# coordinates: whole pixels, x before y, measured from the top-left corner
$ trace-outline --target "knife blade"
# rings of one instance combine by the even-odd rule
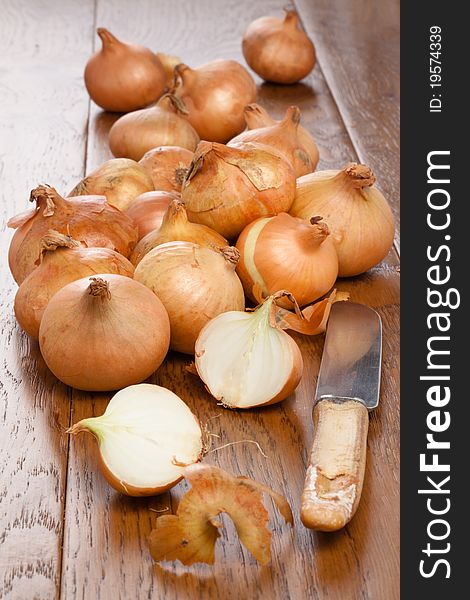
[[[314,438],[301,501],[301,520],[307,528],[324,531],[335,531],[347,524],[354,514],[358,506],[362,489],[365,469],[368,425],[368,411],[377,407],[379,400],[382,351],[382,328],[380,316],[372,309],[364,305],[348,302],[337,302],[332,307],[329,319],[313,408]]]

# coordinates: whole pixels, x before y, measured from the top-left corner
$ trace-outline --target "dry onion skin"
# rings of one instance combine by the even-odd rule
[[[239,142],[252,141],[272,146],[282,152],[293,166],[297,177],[314,171],[318,163],[319,157],[318,149],[312,136],[300,124],[301,113],[299,107],[293,106],[288,108],[283,119],[279,121],[274,120],[262,107],[255,103],[245,107],[244,112],[247,126],[247,130],[230,141],[229,145]]]
[[[172,192],[158,191],[146,192],[137,197],[130,205],[126,211],[126,213],[132,220],[138,228],[138,238],[141,239],[149,233],[159,228],[162,223],[164,215],[170,203],[173,199],[180,198],[180,195]]]
[[[304,306],[321,297],[333,287],[338,275],[338,258],[334,242],[329,234],[328,226],[322,222],[321,217],[314,217],[309,222],[282,212],[275,217],[263,218],[255,221],[246,227],[238,239],[236,246],[240,252],[240,260],[237,268],[237,272],[243,284],[246,295],[255,301],[254,286],[258,289],[265,298],[279,290],[287,289],[292,293],[300,306]],[[292,306],[284,300],[285,307]]]
[[[160,366],[168,351],[170,332],[168,316],[160,300],[140,283],[122,275],[104,274],[99,277],[86,277],[70,283],[57,292],[49,301],[42,317],[39,334],[39,340],[41,352],[48,367],[59,380],[72,387],[87,391],[108,391],[139,383],[147,378]]]
[[[152,149],[145,153],[139,162],[144,169],[148,172],[152,179],[155,190],[181,192],[183,182],[194,155],[190,150],[177,146],[162,146]]]
[[[302,177],[297,180],[296,198],[290,211],[292,215],[305,219],[318,214],[323,216],[335,241],[339,262],[339,277],[347,277],[357,275],[366,271],[380,262],[388,253],[392,246],[394,237],[394,218],[388,203],[382,194],[374,185],[375,177],[368,166],[352,163],[341,170],[319,171]]]
[[[199,136],[186,117],[187,111],[177,97],[168,93],[153,106],[126,114],[119,118],[112,126],[109,133],[109,145],[113,156],[131,158],[138,161],[151,149],[162,146],[177,146],[194,151],[199,141]]]
[[[42,251],[42,239],[51,229],[68,235],[86,247],[103,247],[113,249],[128,258],[137,241],[137,229],[131,219],[116,208],[108,204],[104,196],[84,196],[73,198],[62,198],[55,189],[47,185],[40,185],[31,192],[30,201],[36,203],[36,207],[9,220],[7,226],[18,229],[12,238],[9,255],[9,265],[15,281],[19,284],[38,266]]]
[[[127,387],[116,393],[109,403],[103,415],[84,419],[74,425],[68,432],[74,435],[83,432],[88,432],[94,435],[99,446],[99,467],[109,484],[118,491],[129,496],[152,496],[168,490],[182,479],[185,467],[199,461],[203,454],[203,437],[199,423],[186,404],[175,394],[166,388],[149,384],[141,384]]]
[[[316,55],[314,45],[301,26],[297,12],[291,9],[287,9],[283,20],[273,17],[262,17],[252,22],[248,27],[243,37],[242,48],[245,59],[250,67],[264,80],[281,84],[293,84],[304,78],[313,70],[316,60]]]
[[[105,28],[98,28],[97,33],[102,42],[102,48],[89,59],[84,72],[85,85],[90,96],[97,105],[106,110],[116,112],[126,112],[139,109],[157,100],[163,92],[166,84],[166,72],[158,57],[148,49],[141,46],[125,43],[119,40]]]
[[[191,565],[197,562],[211,564],[215,563],[215,544],[220,535],[219,530],[223,525],[217,518],[220,513],[227,513],[233,521],[240,540],[260,564],[268,565],[271,555],[271,541],[272,535],[268,528],[269,515],[262,501],[262,493],[269,495],[286,523],[293,525],[293,515],[287,500],[280,494],[255,481],[243,476],[236,477],[212,465],[194,464],[183,469],[183,475],[192,487],[182,498],[175,515],[163,515],[157,518],[155,529],[150,534],[150,552],[155,561],[179,561],[185,565]]]
[[[208,227],[194,223],[192,223],[188,220],[186,211],[184,205],[180,199],[175,198],[171,200],[165,213],[161,227],[158,229],[149,233],[139,241],[130,258],[131,262],[136,266],[149,251],[162,244],[174,241],[182,241],[191,242],[217,250],[221,249],[229,245],[227,240],[222,236]]]
[[[124,158],[108,160],[86,177],[70,192],[69,197],[91,194],[104,195],[109,203],[123,211],[127,210],[134,199],[143,193],[154,190],[152,179],[145,169],[134,160]]]
[[[182,195],[190,221],[208,226],[228,239],[234,239],[249,223],[258,218],[289,211],[295,194],[295,172],[285,158],[271,147],[254,143],[239,144],[235,147],[209,142],[200,142],[183,186]]]
[[[243,66],[234,60],[215,60],[193,69],[184,64],[176,65],[175,70],[176,86],[172,91],[182,100],[188,111],[188,119],[202,140],[224,143],[228,141],[243,130],[245,125],[243,111],[245,106],[256,100],[256,85],[253,78]]]
[[[212,318],[225,311],[244,309],[245,301],[242,284],[234,271],[240,255],[235,248],[226,248],[221,251],[217,251],[188,242],[171,242],[159,246],[150,251],[136,267],[134,278],[148,287],[158,296],[166,308],[170,319],[171,329],[171,338],[170,347],[174,350],[193,355],[195,343],[201,329]]]
[[[31,338],[39,339],[39,328],[43,313],[49,301],[55,293],[71,282],[84,277],[104,273],[117,274],[133,278],[134,266],[122,255],[108,248],[89,248],[83,247],[69,236],[51,230],[42,240],[42,255],[39,266],[26,278],[20,286],[15,296],[14,309],[17,320],[21,327]]]

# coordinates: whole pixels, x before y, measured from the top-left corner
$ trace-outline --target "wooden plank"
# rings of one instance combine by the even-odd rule
[[[7,255],[11,231],[1,236],[0,287],[1,342],[0,389],[2,407],[0,417],[0,573],[0,598],[31,598],[52,599],[58,595],[61,570],[61,553],[66,465],[68,442],[63,432],[69,423],[70,390],[57,382],[47,369],[40,356],[37,344],[30,341],[16,324],[13,313],[13,299],[17,288],[8,272]],[[77,3],[72,0],[64,0],[59,4],[53,0],[33,4],[27,0],[2,3],[0,46],[1,85],[0,90],[0,169],[2,180],[2,197],[0,215],[3,230],[9,217],[28,208],[29,191],[39,183],[47,182],[61,190],[69,179],[80,177],[83,171],[85,148],[84,126],[88,109],[87,95],[82,86],[82,67],[91,47],[90,33],[93,16],[93,1],[87,0]]]
[[[323,339],[305,339],[297,335],[306,362],[305,375],[296,393],[281,405],[246,412],[222,410],[210,399],[200,382],[185,371],[188,358],[173,353],[151,380],[172,389],[184,399],[204,424],[208,422],[218,445],[232,441],[257,440],[269,458],[265,459],[249,442],[212,452],[205,459],[234,473],[248,475],[286,494],[295,512],[295,527],[289,530],[275,515],[272,565],[261,569],[239,544],[228,519],[223,543],[218,545],[216,566],[153,565],[148,553],[146,539],[156,519],[158,510],[175,505],[187,486],[179,484],[169,496],[145,500],[126,499],[111,491],[95,468],[93,439],[83,436],[71,442],[66,508],[62,587],[62,597],[105,599],[161,598],[167,600],[183,598],[293,598],[344,599],[375,598],[394,599],[398,597],[398,400],[397,395],[398,283],[396,255],[392,252],[385,263],[364,276],[341,282],[340,286],[351,291],[352,299],[376,306],[383,317],[385,341],[382,405],[371,421],[366,482],[361,506],[353,522],[345,530],[332,535],[311,533],[300,525],[298,511],[308,453],[312,439],[311,404]],[[241,59],[240,42],[246,24],[260,15],[281,12],[282,3],[270,0],[224,4],[202,0],[196,4],[172,0],[139,2],[139,10],[120,0],[98,1],[97,25],[107,26],[120,37],[180,56],[194,66],[216,57]],[[292,102],[301,105],[304,124],[316,135],[320,148],[323,168],[333,167],[358,158],[320,70],[302,84],[286,88],[265,84],[259,86],[259,101],[279,117]],[[106,133],[114,118],[93,108],[88,150],[88,172],[110,156],[106,146]],[[73,393],[73,421],[103,412],[110,395]]]
[[[392,205],[397,222],[396,244],[399,249],[399,85],[399,0],[365,0],[295,0],[302,15],[305,27],[315,44],[320,65],[360,160],[372,167],[377,177],[378,185]]]

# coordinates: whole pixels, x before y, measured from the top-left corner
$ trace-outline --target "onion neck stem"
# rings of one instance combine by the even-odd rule
[[[173,199],[168,206],[167,210],[165,212],[160,230],[165,231],[177,228],[186,227],[189,222],[187,216],[184,204],[180,199]]]
[[[239,250],[235,247],[230,246],[226,246],[220,250],[226,261],[235,269],[239,262],[240,258],[240,254]]]
[[[171,91],[163,95],[158,101],[155,105],[162,107],[163,101],[168,101],[176,113],[176,114],[189,115],[189,111],[185,103],[182,98],[181,98]]]
[[[315,216],[310,219],[310,225],[304,224],[296,230],[296,236],[308,252],[319,247],[324,241],[330,233],[327,225],[321,221],[322,217]]]
[[[37,206],[40,206],[45,203],[45,207],[43,212],[43,216],[47,217],[53,215],[55,211],[57,201],[62,200],[56,190],[50,186],[46,184],[39,186],[31,191],[30,198],[30,202],[36,202]]]
[[[90,280],[91,282],[88,288],[88,292],[91,296],[109,300],[111,299],[111,294],[109,288],[109,283],[103,279],[96,277],[92,277]]]
[[[244,114],[246,123],[249,130],[271,126],[276,124],[277,122],[273,119],[269,115],[264,108],[255,103],[246,106],[244,110]]]
[[[281,123],[287,127],[291,128],[293,126],[294,131],[296,131],[298,126],[300,122],[301,115],[300,110],[297,106],[290,106],[287,110],[285,115]]]
[[[370,168],[362,164],[352,163],[347,165],[341,173],[346,178],[349,185],[355,189],[360,189],[372,186],[376,180],[375,176]]]
[[[83,432],[87,432],[91,433],[99,440],[103,440],[103,424],[102,417],[91,417],[82,420],[75,424],[65,432],[72,435],[76,435]]]
[[[296,10],[292,8],[284,8],[285,12],[284,25],[293,29],[296,29],[298,24],[298,15]]]
[[[105,28],[97,28],[97,33],[101,40],[102,41],[103,49],[107,49],[112,45],[120,43],[118,39],[109,31]]]

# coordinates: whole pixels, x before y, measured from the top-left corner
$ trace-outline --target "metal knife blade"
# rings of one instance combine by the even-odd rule
[[[332,307],[329,319],[317,385],[315,398],[316,402],[323,399],[333,398],[337,401],[351,399],[361,401],[370,411],[378,406],[379,399],[381,372],[382,346],[382,328],[381,319],[377,312],[365,305],[348,302],[337,302]]]

